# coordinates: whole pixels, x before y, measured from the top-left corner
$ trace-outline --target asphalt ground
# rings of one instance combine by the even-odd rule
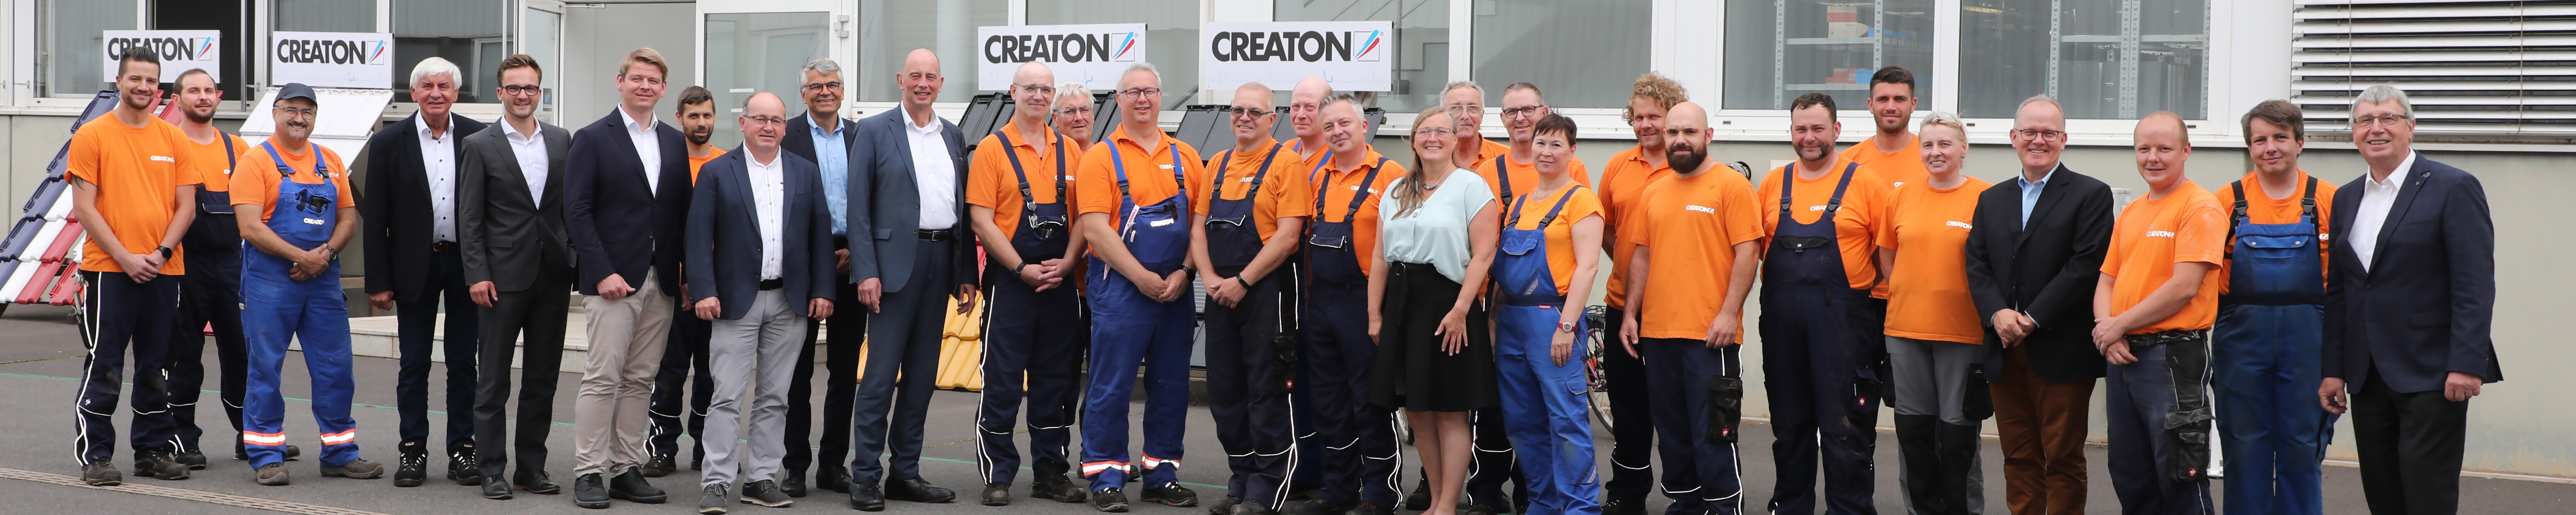
[[[187,480],[168,481],[131,475],[131,450],[120,445],[115,460],[128,471],[127,486],[100,488],[80,486],[72,447],[73,405],[84,354],[68,307],[11,306],[0,319],[0,393],[0,467],[0,513],[72,514],[253,513],[535,514],[540,513],[596,513],[573,506],[569,495],[520,495],[506,502],[482,499],[477,489],[443,481],[444,456],[430,458],[431,481],[417,488],[397,488],[388,479],[360,480],[319,477],[317,461],[310,457],[288,464],[295,483],[281,487],[258,487],[247,464],[229,458],[230,427],[213,391],[205,394],[198,414],[212,462]],[[886,512],[937,515],[1021,513],[1071,515],[1092,512],[1088,505],[1028,499],[1026,473],[1013,491],[1018,501],[1008,507],[985,507],[970,501],[982,486],[976,470],[972,420],[979,397],[972,392],[936,393],[928,418],[922,473],[930,482],[956,490],[965,502],[935,505],[891,501]],[[363,457],[391,465],[396,456],[395,360],[357,357],[355,413]],[[2570,513],[2576,484],[2463,477],[2461,513]],[[1180,475],[1204,499],[1222,498],[1225,474],[1212,420],[1203,406],[1190,409],[1186,448],[1195,451]],[[1774,485],[1767,426],[1753,422],[1743,427],[1742,468],[1748,497],[1758,512]],[[300,356],[290,355],[284,367],[288,403],[285,434],[310,455],[320,448],[307,406],[309,393]],[[2332,465],[2324,468],[2326,513],[2366,513],[2357,469]],[[611,511],[688,514],[696,504],[694,473],[686,471],[652,481],[673,494],[670,504],[644,505],[617,501]],[[1875,503],[1882,513],[1905,513],[1896,485],[1894,436],[1880,435]],[[735,503],[733,513],[842,512],[849,510],[844,495],[819,489],[781,510]],[[2087,513],[2118,514],[2101,448],[2088,449],[2091,484]],[[558,421],[547,443],[555,451],[546,468],[569,490],[572,454],[570,423]],[[1987,513],[2004,514],[1999,448],[1989,439],[1984,452]],[[576,375],[563,374],[555,403],[559,420],[569,420]],[[1205,510],[1139,504],[1133,512],[1146,515],[1197,515]],[[1649,500],[1650,513],[1661,513],[1665,501],[1656,495]],[[1599,430],[1599,450],[1609,449],[1608,431]],[[1407,450],[1407,486],[1417,463]],[[432,412],[432,428],[442,427],[444,412]],[[119,411],[118,426],[124,429],[129,411]],[[442,392],[433,391],[430,405],[440,406]],[[211,344],[203,359],[215,360]]]

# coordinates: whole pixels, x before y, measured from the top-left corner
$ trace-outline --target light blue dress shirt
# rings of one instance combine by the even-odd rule
[[[2021,196],[2021,224],[2026,227],[2028,219],[2033,209],[2040,198],[2042,192],[2053,176],[2056,166],[2052,166],[2049,172],[2037,181],[2029,181],[2025,173],[2015,179],[2020,182]]]
[[[841,120],[831,130],[827,130],[814,120],[813,115],[808,112],[809,129],[832,221],[832,234],[846,237],[847,183],[847,148],[840,134],[850,129],[851,121]]]

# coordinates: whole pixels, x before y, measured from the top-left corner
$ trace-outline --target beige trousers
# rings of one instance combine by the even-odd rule
[[[589,339],[588,362],[580,382],[574,408],[575,478],[592,473],[603,474],[603,480],[639,466],[648,450],[649,402],[674,310],[674,299],[658,286],[658,271],[649,270],[641,279],[627,278],[636,291],[615,301],[592,295],[584,298]]]

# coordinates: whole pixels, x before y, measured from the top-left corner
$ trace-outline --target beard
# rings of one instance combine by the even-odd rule
[[[686,134],[686,138],[691,144],[698,145],[706,145],[711,138],[713,132],[709,131],[704,133],[696,132],[691,132]]]
[[[1707,156],[1704,147],[1698,147],[1683,143],[1668,143],[1666,153],[1668,164],[1676,173],[1688,173],[1698,170],[1705,161]]]
[[[212,112],[208,112],[201,115],[196,109],[191,108],[183,110],[183,114],[188,121],[192,123],[203,124],[211,123],[211,121],[214,117]]]

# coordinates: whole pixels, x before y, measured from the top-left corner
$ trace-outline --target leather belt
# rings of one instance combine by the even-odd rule
[[[769,291],[778,290],[783,288],[783,279],[766,279],[759,282],[758,287],[759,291]]]
[[[923,241],[940,242],[944,242],[952,240],[956,234],[954,229],[920,229],[916,231],[917,237]]]
[[[435,242],[430,245],[431,250],[438,252],[444,252],[453,251],[458,248],[458,243],[454,242]]]

